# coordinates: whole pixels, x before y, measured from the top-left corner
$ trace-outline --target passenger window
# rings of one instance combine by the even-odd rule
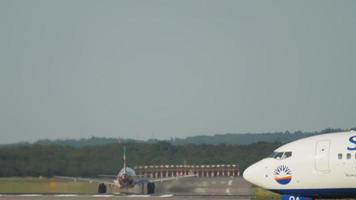
[[[349,153],[347,153],[347,159],[351,159],[351,154]]]
[[[338,159],[342,159],[342,154],[340,152],[338,155]]]

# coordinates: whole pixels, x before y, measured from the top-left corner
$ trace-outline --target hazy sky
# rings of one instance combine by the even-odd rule
[[[356,126],[356,1],[309,1],[251,1],[220,0],[210,1],[188,0],[136,1],[42,0],[0,0],[0,143],[23,141],[32,141],[45,138],[76,138],[92,136],[127,137],[139,139],[181,137],[203,134],[307,130],[320,130],[328,127],[349,128]]]

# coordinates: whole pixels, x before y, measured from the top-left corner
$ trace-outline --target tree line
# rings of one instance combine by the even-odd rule
[[[9,177],[16,176],[20,177],[31,176],[43,176],[47,177],[56,176],[70,176],[93,177],[102,174],[116,174],[123,164],[122,158],[123,150],[122,144],[109,144],[97,146],[92,146],[76,147],[61,145],[47,145],[33,144],[28,145],[4,146],[0,147],[0,177]],[[267,156],[282,143],[271,143],[261,142],[248,145],[232,145],[222,144],[218,145],[196,144],[174,145],[166,141],[161,141],[154,143],[143,143],[131,142],[126,144],[127,148],[127,161],[129,166],[146,165],[161,165],[166,164],[175,165],[186,164],[191,165],[214,164],[238,164],[241,170],[260,159]]]

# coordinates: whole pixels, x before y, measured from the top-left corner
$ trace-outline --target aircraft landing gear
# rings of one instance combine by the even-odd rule
[[[153,183],[149,182],[148,184],[147,182],[147,194],[154,194],[155,192],[155,183]]]
[[[102,184],[99,184],[98,189],[98,193],[101,194],[106,193],[107,192],[107,188],[105,184],[104,183],[100,183]]]

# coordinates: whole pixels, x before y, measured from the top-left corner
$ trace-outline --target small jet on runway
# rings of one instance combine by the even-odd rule
[[[140,176],[137,176],[133,168],[127,167],[126,160],[126,147],[124,144],[123,151],[123,167],[117,175],[99,175],[100,178],[87,178],[77,177],[55,176],[54,178],[66,180],[82,181],[93,182],[99,183],[98,189],[98,193],[107,193],[107,186],[113,187],[112,186],[124,189],[132,188],[136,185],[142,185],[142,194],[144,191],[144,186],[147,185],[147,194],[153,194],[155,191],[155,183],[158,182],[170,181],[189,177],[193,177],[196,175],[188,175],[168,177],[153,179]]]
[[[333,133],[314,136],[302,139],[289,143],[278,148],[268,157],[254,164],[246,169],[242,175],[245,179],[253,184],[274,192],[281,194],[283,200],[307,200],[318,198],[349,198],[356,197],[356,131],[348,131],[350,132]]]

